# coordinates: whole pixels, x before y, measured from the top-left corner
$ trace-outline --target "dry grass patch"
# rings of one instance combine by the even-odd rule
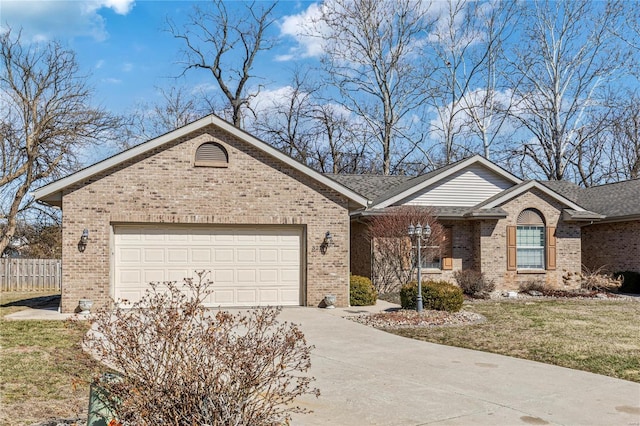
[[[596,373],[633,381],[640,382],[640,301],[568,300],[545,300],[541,301],[477,301],[465,303],[464,310],[483,315],[488,321],[476,325],[448,328],[410,328],[386,330],[398,335],[431,342],[512,356]]]
[[[82,338],[88,328],[86,323],[71,323],[60,321],[11,321],[1,318],[0,323],[0,401],[0,425],[26,425],[52,418],[71,418],[87,411],[89,388],[86,384],[91,376],[96,363],[82,351],[81,344]],[[3,293],[0,311],[2,316],[41,302],[41,294]]]

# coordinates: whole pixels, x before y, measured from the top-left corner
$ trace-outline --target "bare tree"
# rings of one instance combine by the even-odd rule
[[[570,167],[585,144],[606,128],[606,114],[594,113],[605,106],[606,89],[624,69],[627,58],[619,41],[612,30],[621,26],[624,16],[624,3],[615,1],[599,3],[588,0],[570,1],[538,1],[526,3],[527,14],[519,46],[513,53],[513,59],[507,73],[511,80],[516,102],[510,113],[525,131],[521,136],[524,140],[522,148],[514,151],[536,172],[551,180],[572,179]],[[591,118],[597,119],[601,122],[587,122]]]
[[[86,78],[80,75],[74,52],[66,49],[56,42],[23,46],[20,40],[20,32],[15,37],[10,30],[0,35],[0,96],[1,110],[0,134],[2,141],[0,156],[2,167],[0,182],[1,220],[5,222],[5,228],[0,239],[0,254],[5,249],[13,237],[16,230],[18,216],[32,206],[33,200],[29,195],[30,189],[76,169],[78,165],[78,156],[87,144],[94,143],[107,131],[116,127],[116,122],[103,111],[90,105],[92,90],[87,86]]]
[[[317,24],[329,29],[324,32],[323,41],[325,54],[322,61],[328,79],[341,94],[340,103],[365,122],[370,139],[375,141],[381,155],[383,174],[390,174],[396,163],[400,162],[422,141],[423,135],[415,132],[415,121],[411,115],[425,102],[422,74],[416,67],[416,59],[419,55],[419,38],[425,37],[429,25],[427,14],[427,4],[410,0],[385,1],[371,0],[337,0],[322,4],[322,19]]]
[[[372,164],[370,160],[369,146],[365,141],[361,121],[351,116],[350,112],[332,102],[323,93],[322,83],[314,82],[309,72],[295,70],[290,84],[264,99],[262,96],[255,98],[251,105],[256,118],[250,126],[255,133],[276,148],[303,163],[321,172],[328,173],[354,173],[360,171],[369,171]]]
[[[243,128],[243,110],[247,107],[250,100],[259,91],[259,87],[252,93],[248,93],[247,84],[253,76],[252,71],[255,59],[260,52],[271,48],[274,42],[265,34],[274,21],[272,14],[275,3],[264,5],[260,1],[244,5],[244,14],[235,8],[231,13],[227,10],[227,4],[222,0],[213,0],[209,6],[195,6],[184,29],[178,28],[174,21],[168,20],[169,31],[176,38],[184,42],[183,59],[184,73],[192,69],[202,69],[210,71],[223,94],[227,103],[227,115],[235,126]]]
[[[190,93],[185,86],[175,86],[166,90],[162,88],[157,88],[158,93],[161,97],[157,102],[145,102],[137,104],[126,116],[127,121],[124,127],[124,134],[119,140],[123,148],[127,148],[183,126],[198,119],[207,114],[213,112],[204,94],[200,93],[195,95]]]
[[[309,165],[313,155],[314,135],[310,124],[311,99],[317,88],[307,82],[307,75],[296,71],[293,75],[291,84],[279,91],[278,96],[271,96],[267,99],[256,100],[251,107],[254,111],[255,119],[251,127],[256,134],[281,151],[303,163]]]
[[[637,92],[624,94],[624,99],[613,112],[611,119],[610,136],[611,140],[610,157],[611,172],[610,181],[616,181],[628,179],[636,179],[640,178],[640,96]]]
[[[316,141],[314,157],[314,165],[317,170],[327,173],[371,173],[378,170],[368,142],[365,137],[366,133],[361,122],[349,116],[335,104],[320,100],[313,105],[310,113]]]
[[[414,253],[410,239],[407,234],[408,225],[423,224],[431,226],[431,233],[428,240],[422,244],[429,247],[422,251],[423,261],[431,256],[440,256],[442,248],[442,240],[444,236],[444,229],[436,220],[431,210],[423,207],[409,206],[402,206],[384,214],[373,216],[369,222],[368,235],[373,244],[372,254],[373,258],[372,280],[377,290],[382,294],[394,291],[400,286],[412,281],[417,263],[414,258]]]

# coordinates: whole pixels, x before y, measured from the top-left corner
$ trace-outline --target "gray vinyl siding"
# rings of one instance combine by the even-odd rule
[[[435,206],[452,206],[469,207],[474,206],[515,184],[500,176],[481,165],[474,164],[448,177],[401,201],[396,205]]]

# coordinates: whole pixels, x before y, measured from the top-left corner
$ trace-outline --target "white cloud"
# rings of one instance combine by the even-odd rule
[[[299,45],[291,49],[290,54],[278,56],[277,60],[286,61],[293,59],[295,57],[315,57],[320,56],[323,52],[323,35],[327,34],[330,30],[325,24],[320,21],[322,14],[322,6],[317,3],[313,3],[305,10],[299,14],[286,16],[280,21],[280,25],[281,35],[293,37]]]
[[[104,78],[106,79],[102,79],[102,82],[109,84],[121,84],[122,82],[122,80],[121,79],[113,78]]]
[[[105,28],[105,21],[99,12],[102,8],[111,9],[116,13],[123,15],[127,14],[135,4],[135,0],[106,0],[72,1],[38,0],[28,1],[2,0],[2,15],[0,25],[7,25],[15,30],[22,29],[25,40],[36,42],[48,40],[55,38],[84,37],[91,37],[100,41],[106,39],[108,35]]]
[[[130,72],[133,70],[134,66],[132,63],[124,63],[121,68],[123,72]]]

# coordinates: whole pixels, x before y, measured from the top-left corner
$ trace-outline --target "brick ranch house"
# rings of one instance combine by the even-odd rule
[[[354,274],[377,278],[373,253],[375,242],[368,237],[367,228],[372,215],[388,214],[400,206],[421,206],[430,208],[445,229],[443,247],[434,258],[423,259],[423,277],[454,282],[454,271],[471,269],[483,272],[502,290],[517,289],[521,283],[536,280],[556,288],[576,287],[583,265],[591,271],[601,268],[610,272],[629,270],[640,272],[640,179],[583,189],[570,182],[524,181],[480,156],[474,156],[417,177],[364,175],[334,175],[334,179],[372,201],[366,207],[351,213],[351,270]]]
[[[453,270],[476,268],[496,279],[505,289],[533,276],[561,286],[563,274],[580,271],[582,230],[593,226],[592,240],[598,240],[597,232],[625,230],[632,223],[637,238],[639,211],[622,223],[584,202],[579,188],[567,187],[566,191],[535,181],[522,181],[479,155],[418,177],[322,175],[212,114],[176,130],[146,142],[34,191],[36,200],[62,209],[62,312],[77,311],[79,299],[92,299],[97,307],[113,300],[137,301],[150,282],[179,281],[199,270],[210,270],[214,292],[206,302],[211,306],[296,305],[318,306],[327,294],[337,295],[337,306],[349,304],[349,273],[371,276],[371,242],[366,240],[365,226],[368,214],[403,204],[431,205],[451,234],[451,259],[429,273],[450,279]],[[638,269],[637,240],[635,257],[629,257],[629,269]],[[518,247],[519,237],[536,247]]]

